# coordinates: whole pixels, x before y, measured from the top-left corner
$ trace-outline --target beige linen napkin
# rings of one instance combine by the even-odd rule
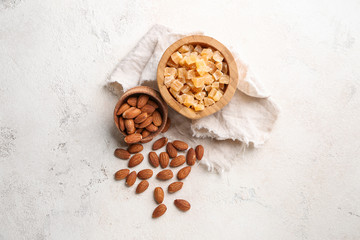
[[[229,48],[233,54],[236,60],[239,72],[239,80],[238,89],[229,104],[221,110],[214,114],[198,120],[189,120],[169,108],[169,115],[172,121],[172,128],[165,134],[170,140],[180,139],[188,142],[192,146],[199,144],[203,145],[205,149],[205,154],[203,160],[199,162],[207,166],[209,171],[215,170],[222,171],[229,168],[233,162],[240,158],[242,152],[251,145],[257,147],[263,144],[267,140],[279,113],[278,106],[274,103],[269,94],[252,72],[249,67],[239,56],[235,49]],[[185,36],[191,34],[179,34],[162,25],[154,25],[139,42],[119,63],[111,75],[108,79],[108,87],[116,94],[120,95],[125,91],[133,87],[140,85],[147,85],[157,89],[156,79],[157,65],[162,55],[166,48],[176,41]],[[193,34],[203,34],[202,32],[190,33]]]

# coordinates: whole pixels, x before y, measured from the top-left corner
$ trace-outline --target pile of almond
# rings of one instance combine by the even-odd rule
[[[157,171],[156,178],[161,181],[170,181],[174,176],[173,170],[178,167],[182,167],[176,174],[176,180],[168,185],[168,193],[171,194],[177,192],[182,189],[184,183],[181,181],[184,179],[190,174],[191,168],[196,162],[196,160],[200,161],[202,159],[204,152],[203,146],[199,145],[194,149],[189,147],[187,143],[177,140],[169,143],[167,137],[162,137],[155,141],[152,146],[152,151],[148,153],[148,160],[153,168],[157,168],[160,166],[163,170]],[[128,160],[128,169],[121,169],[115,173],[115,179],[120,180],[125,179],[127,187],[133,186],[138,178],[141,180],[136,189],[136,193],[138,194],[142,193],[148,189],[149,183],[147,180],[153,176],[153,169],[144,169],[136,173],[136,171],[131,171],[130,169],[142,163],[144,157],[141,152],[143,149],[143,145],[139,143],[134,143],[129,145],[127,149],[121,149],[119,148],[115,150],[115,156],[121,159]],[[162,216],[167,211],[167,207],[163,203],[165,195],[164,190],[160,187],[156,187],[154,190],[154,199],[158,205],[153,212],[152,217],[155,218]],[[174,204],[180,211],[188,211],[191,206],[189,202],[183,199],[175,199]],[[166,149],[158,155],[155,151],[165,147],[166,145]],[[168,119],[169,124],[170,126],[170,119]],[[185,162],[188,166],[184,166]],[[166,132],[168,128],[164,132]]]

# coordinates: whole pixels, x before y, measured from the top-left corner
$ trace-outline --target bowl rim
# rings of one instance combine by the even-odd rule
[[[231,52],[221,43],[215,39],[211,37],[202,35],[191,35],[180,39],[175,42],[168,47],[163,54],[159,62],[157,70],[157,82],[160,93],[167,104],[172,108],[184,116],[191,119],[199,119],[206,116],[213,114],[221,109],[226,105],[227,105],[235,93],[238,83],[238,71],[235,59]],[[198,44],[202,46],[209,46],[219,51],[223,56],[228,65],[230,81],[224,94],[220,100],[211,106],[207,107],[202,111],[196,112],[192,109],[188,108],[177,101],[171,94],[167,88],[164,84],[164,77],[163,73],[167,63],[172,53],[179,49],[181,46],[186,44]]]

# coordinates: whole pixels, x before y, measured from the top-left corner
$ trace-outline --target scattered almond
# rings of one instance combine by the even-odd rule
[[[151,123],[152,125],[152,116],[150,116],[146,118],[143,122],[139,124],[138,128],[144,128],[150,125]]]
[[[157,150],[161,148],[167,144],[168,140],[166,137],[163,137],[155,141],[152,147],[153,150]]]
[[[124,141],[129,144],[137,143],[138,142],[142,139],[142,135],[139,133],[133,133],[135,134],[127,135],[124,139]]]
[[[196,156],[195,151],[193,148],[190,148],[187,153],[186,158],[186,160],[187,164],[191,166],[195,164],[196,160]]]
[[[157,218],[161,216],[166,212],[167,208],[164,204],[160,204],[158,207],[157,206],[153,212],[152,216],[153,218]]]
[[[204,147],[201,145],[197,145],[195,149],[196,157],[198,160],[201,160],[204,154]]]
[[[174,158],[177,156],[177,151],[171,142],[169,142],[168,144],[167,142],[166,150],[169,156],[169,157]]]
[[[169,117],[168,117],[165,125],[163,130],[160,132],[164,133],[167,132],[171,124],[171,121]]]
[[[173,159],[172,160],[170,163],[170,167],[176,167],[180,166],[184,164],[186,160],[184,155],[180,155],[178,156]]]
[[[137,117],[137,116],[141,114],[141,110],[135,107],[132,107],[128,109],[122,114],[123,118],[128,118],[128,119]]]
[[[159,165],[159,158],[157,154],[155,153],[157,152],[150,152],[149,155],[149,161],[151,165],[155,168],[157,168]]]
[[[147,104],[153,106],[156,110],[158,108],[158,104],[153,101],[149,99],[147,103]]]
[[[119,127],[121,131],[125,131],[125,125],[124,120],[120,115],[119,120]]]
[[[129,146],[127,150],[128,152],[132,154],[141,152],[143,149],[143,145],[141,144],[133,144]]]
[[[125,119],[125,127],[127,131],[128,134],[131,134],[135,132],[135,128],[133,119]]]
[[[148,104],[147,104],[141,108],[141,112],[145,112],[149,114],[150,116],[155,110],[156,109],[152,106]]]
[[[191,171],[191,167],[190,166],[186,166],[188,167],[185,167],[180,170],[179,171],[177,175],[177,178],[180,180],[184,179],[188,176]]]
[[[173,176],[173,172],[171,170],[167,169],[160,171],[157,175],[156,177],[161,180],[168,180],[172,178]]]
[[[150,132],[156,132],[158,129],[158,127],[153,124],[151,124],[147,126],[146,129],[147,130]]]
[[[153,121],[152,119],[154,125],[158,127],[161,126],[162,122],[162,118],[161,114],[157,111],[154,111],[152,115],[153,119]]]
[[[168,191],[169,193],[173,193],[178,191],[181,190],[182,186],[183,186],[183,182],[175,182],[171,183],[168,187]]]
[[[153,174],[153,171],[150,169],[145,169],[140,171],[139,171],[137,175],[138,178],[144,180],[151,178]]]
[[[136,175],[137,177],[136,172],[137,171],[133,171],[127,176],[126,180],[126,184],[129,186],[131,186],[135,183],[136,179]]]
[[[174,202],[175,205],[179,210],[184,211],[188,211],[191,207],[190,203],[188,201],[181,199],[176,199]]]
[[[124,179],[129,175],[130,171],[129,169],[122,169],[118,171],[115,173],[115,178],[116,180],[120,180]]]
[[[138,124],[143,122],[148,118],[148,114],[145,112],[143,113],[142,113],[135,118],[134,121],[134,122]]]
[[[140,95],[138,98],[137,104],[137,108],[139,108],[139,109],[146,105],[149,99],[149,96],[147,95]]]
[[[159,157],[160,165],[162,168],[166,168],[168,166],[169,162],[169,155],[165,152],[161,152],[163,153],[160,153]]]
[[[164,198],[164,192],[162,188],[160,187],[156,187],[154,191],[154,198],[157,203],[160,204],[163,202]]]
[[[118,110],[116,114],[119,116],[120,115],[128,109],[130,108],[130,105],[126,103],[123,103]]]
[[[188,144],[182,141],[176,140],[174,141],[172,142],[174,143],[172,143],[175,148],[180,151],[183,151],[187,149],[188,148]]]
[[[135,107],[136,107],[137,103],[137,97],[129,97],[127,100],[127,102],[130,106]]]
[[[136,193],[138,194],[143,192],[147,189],[149,185],[148,181],[144,180],[142,180],[138,185],[136,189]]]
[[[128,167],[130,167],[130,168],[134,167],[138,165],[142,162],[144,157],[143,156],[141,153],[136,153],[138,154],[133,155],[130,159],[128,163]]]
[[[130,158],[130,153],[126,150],[118,148],[118,149],[115,150],[114,153],[115,156],[121,159],[126,160]]]

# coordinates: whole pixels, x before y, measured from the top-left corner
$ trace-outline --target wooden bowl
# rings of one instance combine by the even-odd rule
[[[116,126],[121,133],[125,136],[127,136],[127,133],[121,130],[119,126],[118,118],[117,114],[116,114],[121,105],[126,102],[127,99],[131,96],[137,96],[143,94],[148,95],[150,99],[157,103],[159,107],[157,109],[160,113],[162,116],[162,122],[161,126],[159,126],[157,131],[152,133],[148,136],[142,139],[141,142],[145,143],[146,142],[150,141],[164,129],[167,120],[168,114],[168,110],[167,105],[164,101],[159,93],[155,90],[149,87],[145,86],[139,86],[131,89],[130,89],[124,93],[118,101],[115,107],[114,112],[114,119]]]
[[[218,111],[222,108],[229,103],[235,92],[238,84],[238,72],[236,63],[234,58],[229,50],[222,44],[213,38],[207,36],[197,35],[192,35],[183,38],[177,41],[167,48],[162,57],[158,65],[157,74],[157,81],[160,92],[163,98],[169,106],[181,114],[190,119],[199,119],[206,116],[210,115]],[[196,112],[192,109],[188,108],[177,101],[171,94],[167,88],[164,84],[164,70],[168,61],[170,58],[171,54],[178,50],[181,46],[187,44],[198,44],[203,47],[211,47],[219,51],[223,56],[228,65],[228,69],[230,81],[222,97],[219,101],[212,105],[204,108],[204,110]]]

